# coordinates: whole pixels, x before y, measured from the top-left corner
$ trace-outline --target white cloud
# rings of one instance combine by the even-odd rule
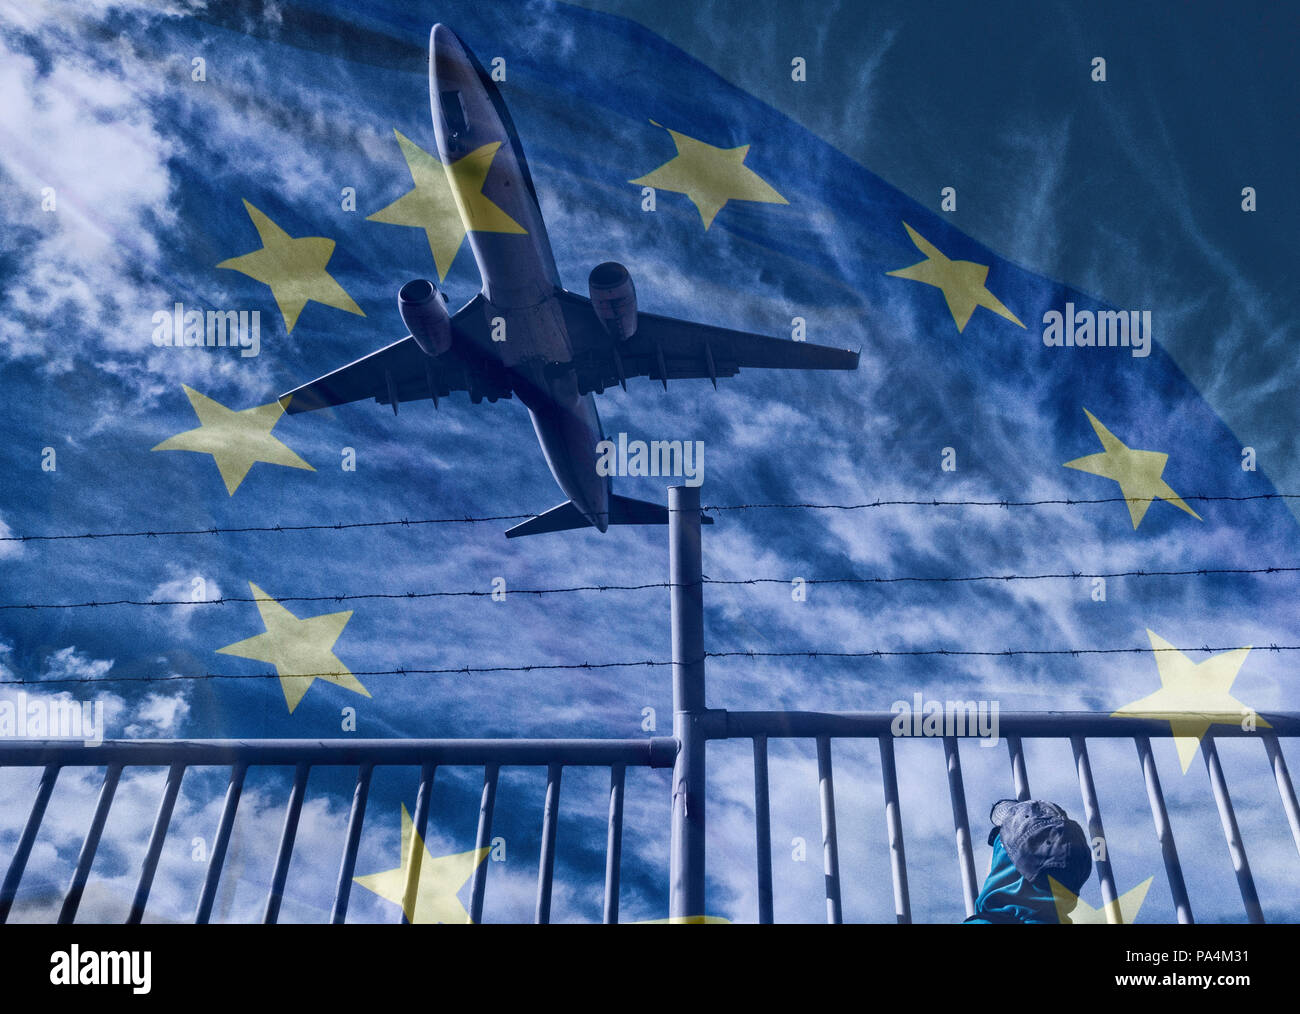
[[[68,369],[91,332],[116,352],[141,348],[141,334],[135,325],[167,301],[164,294],[150,285],[123,284],[141,262],[154,263],[160,254],[154,231],[143,224],[174,225],[167,163],[175,148],[155,122],[140,94],[119,75],[83,61],[56,56],[47,71],[7,35],[0,37],[0,91],[9,97],[0,110],[0,127],[10,139],[0,150],[0,172],[11,181],[0,209],[10,227],[26,228],[37,237],[7,291],[12,306],[0,327],[0,336],[12,356],[39,356],[52,373]],[[46,325],[53,319],[66,325],[56,342],[47,341]],[[42,210],[43,188],[52,188],[53,210]]]
[[[13,558],[22,554],[24,547],[22,542],[0,541],[0,559]],[[12,537],[14,533],[6,521],[0,516],[0,539],[7,539]]]
[[[222,588],[211,571],[196,565],[186,565],[170,560],[167,565],[168,577],[154,587],[147,597],[148,601],[167,602],[215,602],[223,598]],[[200,613],[221,606],[185,605],[160,607],[148,607],[151,614],[162,613],[161,621],[177,639],[189,636]]]
[[[45,661],[40,679],[51,680],[56,679],[95,680],[104,676],[113,666],[113,660],[94,659],[78,651],[75,646],[69,646],[51,653]]]
[[[134,720],[124,728],[126,738],[167,737],[176,735],[190,711],[190,704],[182,694],[168,695],[150,692],[133,710]]]

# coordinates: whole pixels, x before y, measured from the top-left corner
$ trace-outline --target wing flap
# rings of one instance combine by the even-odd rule
[[[567,291],[562,298],[566,322],[574,347],[574,365],[582,392],[602,390],[630,377],[643,376],[658,380],[727,378],[745,369],[856,370],[859,360],[859,353],[815,344],[771,337],[645,313],[637,313],[637,333],[630,339],[615,345],[600,325],[587,299]]]
[[[411,392],[420,358],[425,358],[411,336],[403,339],[286,393],[280,399],[289,415],[370,398],[389,403],[390,377],[393,387],[398,389],[400,401],[402,389]],[[431,398],[431,393],[426,389],[422,396]],[[450,392],[446,389],[438,391],[439,395]]]
[[[482,314],[476,312],[481,295],[468,303],[452,318],[453,332],[458,340],[454,349],[435,358],[424,355],[413,337],[408,336],[282,395],[280,400],[289,415],[371,398],[383,404],[444,397],[455,391],[466,391],[475,402],[485,397],[492,401],[513,396],[513,386],[501,367],[474,356],[474,329],[481,321]]]

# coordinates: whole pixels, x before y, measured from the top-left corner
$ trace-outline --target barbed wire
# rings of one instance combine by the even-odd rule
[[[1177,570],[1135,570],[1088,573],[1076,571],[1032,574],[990,574],[955,576],[906,575],[888,576],[855,576],[820,578],[797,578],[807,585],[858,585],[904,583],[953,583],[1070,580],[1227,575],[1268,575],[1300,572],[1300,566],[1269,566],[1248,568],[1196,568]],[[474,597],[483,598],[506,594],[538,596],[586,592],[634,591],[669,589],[679,586],[672,582],[649,582],[638,584],[595,584],[537,588],[477,589],[323,594],[279,597],[274,602],[323,602],[338,603],[363,600],[422,600],[436,598]],[[60,603],[0,603],[0,610],[62,610],[122,606],[148,607],[175,606],[189,607],[249,603],[269,600],[249,595],[224,595],[210,599],[123,599]],[[705,576],[702,584],[723,586],[790,585],[794,579],[779,577],[716,579]]]
[[[20,678],[1,678],[0,685],[46,686],[68,684],[146,683],[179,681],[324,678],[350,674],[357,677],[365,676],[466,675],[512,672],[526,673],[542,671],[595,670],[642,667],[666,667],[676,664],[669,659],[594,663],[540,663],[519,665],[418,668],[407,667],[385,670],[355,670],[308,673],[267,672],[248,674],[214,673],[150,675],[112,675],[24,679]],[[978,650],[936,648],[926,649],[890,649],[847,651],[808,649],[785,651],[736,650],[704,653],[702,659],[748,658],[862,659],[894,657],[981,657],[1068,656],[1190,652],[1219,653],[1240,650],[1242,645],[1217,647],[1205,646],[1187,648],[1140,646],[1129,647]],[[1300,645],[1255,645],[1256,650],[1278,652],[1300,650]]]
[[[357,677],[385,676],[479,674],[565,670],[596,670],[641,667],[664,667],[674,664],[667,660],[640,660],[632,661],[596,663],[544,663],[503,666],[470,666],[435,668],[416,668],[408,667],[386,670],[355,670],[307,673],[290,673],[266,672],[247,674],[215,673],[144,675],[58,677],[29,679],[15,678],[0,678],[0,685],[46,686],[60,684],[119,683],[134,682],[147,683],[180,681],[325,678],[350,674]]]
[[[848,652],[815,650],[769,651],[738,650],[723,652],[707,652],[705,658],[733,658],[737,657],[758,658],[869,658],[914,656],[995,657],[1136,654],[1195,651],[1209,653],[1219,653],[1241,650],[1242,645],[1217,647],[1203,646],[1188,648],[1143,646],[1139,647],[1037,649],[974,650],[960,649],[921,649],[875,650]],[[1300,650],[1300,645],[1269,645],[1252,646],[1258,650],[1266,650],[1275,652]]]
[[[446,524],[466,524],[530,519],[532,514],[471,516],[424,519],[394,519],[390,520],[284,525],[194,528],[196,529],[136,530],[37,535],[12,535],[0,537],[0,542],[28,542],[133,538],[146,538],[276,532],[330,531],[401,526],[401,527]]]
[[[700,508],[705,511],[720,511],[766,509],[857,510],[897,506],[958,506],[997,507],[1001,508],[1051,506],[1074,506],[1116,503],[1152,503],[1169,499],[1161,496],[1143,497],[1120,497],[1023,500],[965,500],[913,499],[877,500],[848,504],[822,504],[806,502],[777,502],[730,505],[710,505]],[[1229,495],[1187,494],[1180,497],[1184,501],[1196,500],[1202,502],[1300,499],[1300,494],[1266,493],[1267,494]]]
[[[1286,567],[1268,566],[1251,568],[1193,568],[1178,570],[1133,570],[1089,573],[1077,571],[1030,574],[987,574],[956,576],[907,575],[861,577],[857,576],[822,578],[799,578],[806,584],[854,584],[929,583],[1002,582],[1059,579],[1080,579],[1173,576],[1248,575],[1300,572],[1300,566]],[[786,578],[765,577],[740,579],[703,579],[706,584],[725,585],[790,584],[792,579]]]
[[[374,528],[487,523],[528,520],[533,514],[463,516],[434,518],[301,524],[279,524],[263,526],[214,527],[183,529],[157,529],[0,536],[0,542],[38,542],[127,538],[146,538],[276,532],[337,531]],[[700,509],[706,513],[734,511],[788,509],[854,511],[887,507],[987,507],[1010,508],[1049,506],[1079,506],[1116,503],[1153,503],[1167,498],[1118,496],[1101,498],[1073,498],[1026,500],[877,499],[869,502],[836,504],[803,502],[778,502],[704,505]],[[1233,502],[1300,499],[1300,493],[1264,493],[1243,495],[1183,494],[1182,501]],[[671,514],[674,508],[664,508]]]
[[[18,610],[73,609],[127,605],[149,607],[223,605],[233,603],[254,603],[259,601],[290,602],[324,602],[337,603],[362,600],[417,600],[448,597],[490,597],[502,593],[489,589],[468,589],[463,590],[351,593],[276,597],[272,599],[264,597],[230,595],[209,599],[183,599],[139,600],[127,599],[92,601],[76,603],[18,603],[0,604],[0,610]],[[635,585],[587,585],[545,588],[506,589],[508,594],[538,596],[589,591],[633,591],[671,588],[669,581]]]

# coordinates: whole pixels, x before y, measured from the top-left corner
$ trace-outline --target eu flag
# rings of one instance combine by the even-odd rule
[[[513,401],[475,404],[462,395],[393,413],[367,402],[285,418],[276,395],[404,336],[395,293],[410,278],[435,278],[457,307],[481,284],[455,204],[439,203],[427,73],[429,25],[449,24],[490,73],[518,127],[563,283],[574,291],[597,262],[626,264],[644,311],[862,351],[855,374],[747,372],[718,384],[635,380],[597,398],[607,436],[703,442],[702,495],[716,522],[705,537],[709,705],[730,710],[924,711],[931,702],[971,701],[989,721],[1005,711],[1204,712],[1214,721],[1257,722],[1298,705],[1287,679],[1296,633],[1297,519],[1249,447],[1169,354],[1167,306],[1117,305],[1016,264],[1013,235],[968,235],[952,223],[957,192],[921,202],[659,36],[651,25],[559,3],[220,4],[174,16],[146,6],[11,12],[1,34],[5,143],[0,148],[0,362],[4,399],[0,735],[24,736],[75,701],[86,738],[645,737],[671,734],[671,685],[664,665],[581,668],[670,657],[663,529],[585,530],[507,542],[501,530],[559,499],[525,412]],[[545,772],[519,769],[502,778],[490,851],[473,851],[481,772],[447,767],[435,783],[416,920],[461,921],[467,881],[487,863],[486,921],[530,919]],[[1193,721],[1154,744],[1181,849],[1198,920],[1241,918]],[[915,919],[958,922],[963,915],[939,745],[917,739],[897,748]],[[772,825],[777,921],[823,919],[814,745],[772,744]],[[878,761],[870,743],[836,743],[845,920],[893,918]],[[711,745],[709,914],[741,922],[757,917],[749,744]],[[1092,757],[1120,891],[1142,888],[1138,922],[1174,919],[1129,744],[1101,742]],[[1292,848],[1260,745],[1243,737],[1220,747],[1267,916],[1296,920]],[[398,922],[418,771],[375,772],[349,919]],[[249,773],[213,918],[244,922],[261,916],[292,772],[266,767]],[[555,920],[599,920],[609,786],[604,773],[575,769],[565,780],[553,911]],[[281,921],[325,921],[344,839],[353,773],[312,771]],[[84,921],[119,921],[127,911],[165,772],[149,768],[124,775],[80,914]],[[190,917],[228,773],[196,768],[185,775],[146,919]],[[71,768],[60,779],[11,919],[51,920],[92,812],[100,773]],[[670,779],[656,770],[628,775],[622,919],[664,916]],[[1079,815],[1078,786],[1065,742],[1027,744],[1034,791]],[[1011,793],[1003,749],[964,750],[976,844],[988,804]],[[0,778],[0,856],[16,842],[39,774],[23,769]],[[633,475],[614,480],[621,493],[663,503],[667,479]],[[807,69],[782,54],[773,71],[797,86]],[[1081,898],[1100,907],[1095,879]]]

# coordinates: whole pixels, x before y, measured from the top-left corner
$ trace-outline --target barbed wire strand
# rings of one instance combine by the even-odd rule
[[[858,585],[908,583],[954,583],[1070,580],[1227,575],[1268,575],[1300,572],[1300,566],[1287,567],[1270,566],[1249,568],[1200,568],[1177,570],[1136,570],[1089,573],[1085,572],[1059,572],[1032,574],[990,574],[959,576],[934,576],[912,575],[862,577],[797,578],[807,585]],[[424,600],[436,598],[474,597],[480,598],[508,594],[534,596],[587,592],[635,591],[670,589],[678,586],[672,582],[651,582],[639,584],[605,584],[534,588],[477,589],[323,594],[279,597],[273,600],[279,603],[342,602],[365,600]],[[224,595],[211,599],[124,599],[61,603],[2,603],[0,610],[62,610],[122,606],[149,607],[173,606],[190,607],[267,601],[253,596]],[[722,586],[754,586],[764,584],[790,585],[793,579],[774,577],[719,579],[704,577],[703,584]]]
[[[748,658],[864,659],[871,658],[940,656],[949,657],[996,657],[1108,655],[1195,651],[1217,653],[1240,650],[1242,645],[1220,647],[1158,648],[1149,646],[1135,647],[983,650],[949,649],[886,649],[862,651],[828,651],[820,650],[764,651],[740,650],[704,653],[703,659]],[[104,684],[108,683],[311,678],[327,678],[346,674],[341,671],[310,673],[264,673],[244,674],[214,673],[189,674],[58,677],[30,679],[0,678],[0,685],[45,686],[67,684]],[[490,674],[494,673],[575,670],[596,670],[639,667],[666,667],[675,664],[670,660],[639,660],[601,663],[545,663],[478,667],[414,668],[407,667],[388,670],[347,670],[353,676]],[[1257,650],[1277,652],[1300,650],[1300,645],[1256,645]]]
[[[533,514],[471,516],[305,524],[117,531],[0,536],[0,542],[36,542],[122,538],[146,538],[276,532],[337,531],[373,528],[485,523],[528,520]],[[921,507],[999,507],[1079,506],[1114,503],[1153,503],[1166,498],[1155,496],[1146,498],[1117,496],[1087,499],[996,500],[878,499],[870,502],[839,504],[799,502],[781,503],[717,504],[700,507],[703,512],[788,509],[853,511],[898,506]],[[1266,493],[1234,496],[1229,495],[1183,494],[1183,501],[1215,502],[1219,501],[1234,502],[1300,499],[1300,494]],[[671,514],[674,508],[664,508]]]

